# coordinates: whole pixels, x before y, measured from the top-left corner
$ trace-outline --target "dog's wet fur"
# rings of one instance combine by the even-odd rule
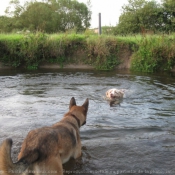
[[[112,101],[119,100],[117,99],[122,99],[124,95],[124,91],[126,90],[122,89],[118,89],[112,88],[114,89],[109,89],[106,93],[106,99]]]
[[[110,103],[109,104],[111,107],[121,103],[123,99],[124,95],[125,89],[118,89],[114,88],[112,89],[108,89],[110,90],[106,91],[105,96],[106,94],[105,99],[106,100]]]
[[[74,96],[70,99],[69,110],[60,121],[51,126],[35,129],[29,132],[22,145],[20,152],[18,156],[18,161],[15,163],[12,162],[11,155],[12,139],[7,139],[1,144],[0,149],[0,174],[5,175],[15,175],[19,174],[28,175],[40,175],[38,174],[47,175],[55,174],[58,175],[63,175],[63,171],[62,164],[68,161],[71,157],[76,159],[81,156],[81,142],[79,132],[79,128],[86,123],[86,118],[89,104],[89,100],[87,98],[82,106],[77,106]]]

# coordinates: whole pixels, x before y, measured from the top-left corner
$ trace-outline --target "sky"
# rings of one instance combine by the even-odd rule
[[[116,26],[117,22],[118,24],[119,17],[121,14],[122,10],[122,6],[125,4],[127,4],[128,0],[91,0],[91,9],[92,13],[91,20],[91,27],[94,28],[98,27],[98,14],[101,13],[101,25],[104,26]],[[86,0],[79,0],[77,1],[86,3],[88,1]]]
[[[119,20],[119,18],[122,12],[122,6],[125,4],[127,4],[128,0],[91,0],[91,9],[92,13],[91,20],[91,28],[97,28],[98,26],[98,14],[101,13],[101,25],[104,26],[116,26]],[[4,0],[0,2],[0,15],[3,15],[6,8],[7,7],[8,7],[10,0]],[[87,1],[88,0],[76,0],[79,2],[84,2],[86,5]],[[23,3],[26,1],[24,0],[20,0],[21,3]],[[31,0],[26,0],[29,1]]]

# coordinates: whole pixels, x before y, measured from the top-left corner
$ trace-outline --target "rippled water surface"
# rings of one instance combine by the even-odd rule
[[[8,137],[13,138],[12,158],[15,162],[22,142],[30,130],[36,128],[53,124],[60,120],[68,110],[70,98],[74,96],[77,100],[77,104],[81,105],[87,97],[90,99],[90,103],[87,120],[87,124],[81,128],[82,149],[83,153],[82,158],[76,161],[71,160],[64,165],[65,175],[70,174],[92,175],[93,174],[99,175],[104,174],[110,175],[115,174],[121,174],[125,175],[134,174],[166,174],[175,175],[175,91],[175,76],[171,75],[162,75],[135,74],[127,72],[105,72],[73,70],[62,70],[58,71],[40,70],[41,71],[29,72],[0,71],[0,142]],[[123,101],[119,104],[110,105],[104,98],[105,92],[111,88],[119,88],[126,89],[125,95]]]

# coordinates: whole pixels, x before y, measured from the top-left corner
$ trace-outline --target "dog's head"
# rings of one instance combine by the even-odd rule
[[[77,118],[79,120],[80,124],[80,126],[84,125],[86,122],[87,113],[89,104],[89,99],[87,98],[83,104],[82,106],[78,106],[76,105],[76,101],[74,97],[72,97],[70,101],[69,107],[69,111],[72,115],[72,116]]]
[[[111,89],[106,92],[106,96],[107,98],[112,100],[119,99],[123,98],[124,92],[124,91],[122,88],[121,90],[117,89]]]

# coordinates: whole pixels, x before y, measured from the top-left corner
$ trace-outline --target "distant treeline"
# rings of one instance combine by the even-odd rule
[[[117,25],[116,32],[120,34],[125,34],[140,33],[144,34],[146,33],[150,33],[150,34],[162,32],[164,33],[168,33],[175,32],[175,0],[161,0],[162,3],[158,3],[157,1],[153,0],[147,1],[149,0],[128,0],[128,4],[123,6],[122,9],[123,11],[119,19],[119,24]]]
[[[22,6],[18,0],[12,0],[6,10],[6,16],[0,16],[0,32],[13,32],[28,31],[33,32],[38,30],[43,32],[50,33],[63,32],[72,30],[77,33],[79,32],[83,32],[90,27],[91,13],[91,4],[90,0],[86,4],[78,2],[77,0],[55,0],[31,1],[26,1]],[[103,27],[103,33],[106,34],[121,35],[142,33],[143,34],[166,33],[170,33],[175,32],[175,0],[162,0],[160,4],[154,0],[128,0],[128,3],[122,7],[122,12],[117,25],[115,26],[107,26]]]
[[[65,32],[66,30],[70,30],[83,31],[90,27],[91,12],[87,4],[81,3],[75,0],[48,0],[38,1],[34,0],[25,2],[24,5],[21,5],[19,0],[11,0],[9,6],[6,10],[6,16],[0,16],[0,32],[17,32],[26,30],[31,32],[40,30],[41,31],[49,33],[61,32]]]

